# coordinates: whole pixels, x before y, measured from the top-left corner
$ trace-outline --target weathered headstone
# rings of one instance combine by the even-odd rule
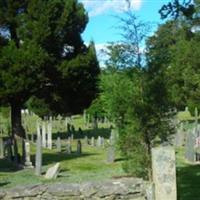
[[[74,139],[74,135],[72,133],[71,135],[70,139],[71,137],[71,141],[72,143]]]
[[[98,136],[97,141],[97,146],[100,147],[101,147],[102,143],[101,140],[101,136]]]
[[[35,136],[33,132],[31,135],[31,142],[35,143],[34,142],[34,136]]]
[[[113,163],[115,160],[115,147],[112,145],[108,147],[107,156],[107,162],[109,163]]]
[[[77,153],[79,156],[82,152],[82,145],[80,140],[78,140],[77,143]]]
[[[43,120],[42,127],[42,145],[45,149],[46,145],[46,128],[45,123]]]
[[[47,125],[47,145],[48,149],[52,149],[52,124],[50,121]]]
[[[33,168],[32,161],[31,163],[30,156],[30,143],[27,141],[25,141],[25,158],[24,167],[27,168]]]
[[[88,137],[86,136],[85,135],[84,140],[85,145],[88,145]]]
[[[0,158],[4,158],[4,147],[3,138],[0,137]]]
[[[69,138],[68,137],[66,148],[67,153],[69,154],[73,153],[72,152],[71,139]]]
[[[196,155],[194,147],[195,147],[196,136],[195,132],[191,131],[187,133],[186,141],[185,150],[185,157],[188,161],[193,162],[197,161],[196,160]]]
[[[39,176],[40,174],[41,176],[42,168],[42,142],[41,138],[42,139],[40,134],[38,134],[37,137],[36,147],[36,151],[35,166],[35,174]]]
[[[155,185],[155,200],[177,200],[176,178],[176,171],[175,154],[175,150],[171,147],[158,147],[152,149],[152,163],[153,181]]]
[[[56,163],[53,167],[49,168],[46,173],[45,176],[46,179],[56,179],[60,171],[60,163]]]
[[[175,145],[178,147],[184,146],[185,142],[185,132],[182,130],[178,130],[175,136]]]
[[[95,138],[93,136],[91,139],[91,146],[95,146]]]
[[[57,137],[57,141],[56,144],[58,153],[59,152],[61,152],[61,141],[60,137]]]

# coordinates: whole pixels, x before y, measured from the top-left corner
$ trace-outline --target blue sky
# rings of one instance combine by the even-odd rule
[[[82,36],[86,44],[90,42],[88,41],[94,40],[98,52],[109,42],[120,41],[121,37],[119,33],[119,30],[115,28],[118,24],[118,20],[113,16],[122,16],[127,9],[128,5],[126,0],[78,0],[83,3],[89,15],[89,22]],[[171,0],[130,0],[130,7],[133,12],[142,20],[146,22],[151,22],[154,24],[162,23],[158,10],[163,6],[161,5],[166,4]],[[155,29],[156,25],[154,28]]]

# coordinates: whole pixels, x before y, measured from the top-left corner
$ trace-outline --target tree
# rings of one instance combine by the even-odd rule
[[[88,21],[88,17],[84,9],[82,4],[75,0],[61,1],[63,0],[49,0],[45,1],[39,0],[32,0],[28,1],[24,0],[17,1],[11,0],[0,0],[0,34],[1,38],[0,53],[0,104],[10,103],[11,109],[12,134],[25,137],[25,133],[21,124],[21,108],[26,101],[33,95],[39,96],[43,93],[47,94],[55,100],[59,100],[64,98],[59,94],[64,94],[70,96],[74,85],[79,82],[79,76],[86,74],[82,83],[89,80],[89,84],[90,98],[94,96],[94,90],[90,90],[91,88],[95,88],[95,82],[91,83],[95,78],[99,71],[98,64],[96,59],[94,50],[91,45],[88,49],[82,41],[81,34],[84,30]],[[79,88],[81,92],[89,85],[74,89],[73,94],[77,95]],[[77,79],[69,86],[62,84],[68,84],[71,79],[76,77]],[[70,72],[74,72],[74,76],[70,77]],[[83,101],[81,107],[85,107]],[[81,65],[82,60],[86,61]],[[66,86],[69,87],[65,92]],[[59,93],[55,90],[58,88]]]

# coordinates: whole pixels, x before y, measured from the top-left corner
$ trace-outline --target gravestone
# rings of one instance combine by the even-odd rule
[[[35,166],[35,174],[39,176],[40,174],[41,176],[42,168],[42,141],[41,134],[38,134],[37,137],[36,147],[36,151]]]
[[[47,125],[47,145],[48,149],[52,149],[52,124],[50,121]]]
[[[80,140],[78,140],[77,143],[77,153],[79,156],[82,152],[82,145]]]
[[[25,141],[25,158],[24,167],[27,168],[33,168],[32,161],[31,163],[30,156],[30,143],[27,141]]]
[[[196,135],[194,131],[189,131],[186,138],[185,153],[185,157],[188,161],[193,162],[197,161],[196,160],[196,158],[195,147],[194,149],[196,140]]]
[[[73,153],[72,152],[71,139],[69,138],[68,137],[66,148],[67,153],[69,154]]]
[[[3,138],[0,137],[0,158],[4,158],[4,147]]]
[[[45,149],[46,145],[46,128],[45,123],[43,120],[42,127],[42,145]]]
[[[59,152],[61,152],[61,141],[60,137],[57,137],[57,141],[56,144],[58,153]]]
[[[175,136],[175,143],[176,147],[179,147],[184,146],[185,142],[185,135],[186,133],[182,130],[178,130]]]
[[[91,139],[91,146],[95,146],[95,138],[93,136]]]
[[[101,138],[101,136],[98,136],[97,142],[97,146],[100,147],[101,147],[102,143]]]
[[[88,145],[88,137],[86,135],[84,138],[85,145]]]
[[[101,137],[101,144],[104,149],[105,146],[105,141],[104,137]]]
[[[46,173],[45,176],[46,179],[56,179],[60,171],[60,163],[56,163],[54,166],[49,168]]]
[[[74,135],[72,133],[71,135],[70,139],[71,137],[71,141],[72,143],[74,139]]]
[[[112,145],[108,147],[107,156],[107,162],[109,163],[113,163],[115,160],[115,147]]]
[[[31,142],[34,143],[34,133],[32,133],[31,136]]]
[[[153,180],[155,187],[155,200],[177,200],[176,178],[176,170],[175,155],[175,151],[173,147],[158,147],[152,149],[152,166]]]

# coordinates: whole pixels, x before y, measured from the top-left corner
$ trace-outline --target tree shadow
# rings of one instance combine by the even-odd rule
[[[5,181],[7,182],[0,182],[0,187],[2,187],[11,183],[9,182]]]
[[[93,129],[79,130],[75,130],[75,131],[70,133],[68,132],[57,132],[52,134],[53,141],[54,140],[56,140],[58,136],[59,137],[62,139],[66,139],[72,135],[73,133],[74,139],[83,139],[86,135],[89,138],[96,137],[94,138],[98,138],[98,136],[105,137],[103,138],[107,139],[109,138],[111,133],[111,129],[107,128],[99,128],[97,129]]]
[[[15,172],[20,170],[20,168],[18,167],[13,163],[5,159],[0,159],[0,172]]]
[[[177,167],[177,186],[178,200],[196,200],[200,199],[199,193],[200,183],[200,165],[190,165],[182,167]]]
[[[78,159],[78,158],[90,156],[97,155],[96,153],[86,153],[78,154],[75,152],[70,153],[72,154],[67,154],[66,152],[56,153],[46,153],[46,152],[42,154],[42,159],[43,157],[42,164],[44,165],[48,165],[53,163],[60,162],[65,160]],[[35,165],[35,156],[33,155],[31,155],[31,160],[33,161],[33,165]]]

